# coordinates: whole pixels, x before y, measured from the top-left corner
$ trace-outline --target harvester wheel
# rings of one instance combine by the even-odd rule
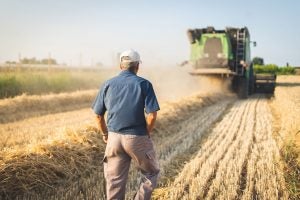
[[[231,90],[235,93],[237,93],[238,89],[238,84],[239,86],[238,82],[238,78],[239,77],[235,76],[232,78],[231,85]]]
[[[248,82],[249,86],[249,95],[254,94],[255,92],[255,77],[253,71],[253,66],[251,66],[250,69],[249,80],[249,84]]]
[[[249,87],[248,85],[249,83],[247,78],[243,77],[239,77],[238,79],[238,83],[237,94],[239,98],[244,99],[248,98],[248,91]]]

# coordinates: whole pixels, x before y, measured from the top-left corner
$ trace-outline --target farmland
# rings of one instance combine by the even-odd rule
[[[79,69],[53,68],[49,68],[43,67],[38,68],[30,67],[0,67],[0,99],[8,97],[12,97],[20,95],[24,93],[30,95],[37,95],[51,93],[72,92],[80,90],[96,89],[103,82],[105,78],[113,76],[114,70],[84,69]]]
[[[166,80],[169,84],[154,85],[162,102],[158,120],[153,135],[157,155],[159,159],[161,170],[159,186],[154,192],[153,199],[287,199],[291,197],[297,198],[297,187],[291,188],[286,174],[291,170],[296,173],[297,163],[292,166],[285,164],[286,159],[282,157],[287,143],[293,141],[295,148],[293,152],[298,151],[299,143],[299,121],[298,117],[300,101],[300,76],[279,76],[274,98],[268,98],[261,94],[256,94],[245,100],[239,100],[231,93],[218,90],[205,90],[204,83],[188,79],[182,79],[180,83],[191,84],[200,84],[200,86],[176,87],[176,81]],[[0,145],[0,198],[5,199],[105,199],[102,159],[105,147],[95,126],[94,115],[89,107],[97,91],[95,87],[89,90],[60,93],[56,94],[26,95],[0,100],[1,125],[0,132],[2,139]],[[127,188],[128,194],[127,198],[131,199],[137,187],[139,174],[133,168],[130,172]],[[181,91],[175,98],[174,90],[170,89],[171,85]],[[148,74],[150,79],[156,82],[162,81]],[[298,184],[297,175],[293,176],[294,184]],[[170,94],[165,90],[161,89],[165,87],[170,90]],[[22,108],[26,112],[19,112]]]

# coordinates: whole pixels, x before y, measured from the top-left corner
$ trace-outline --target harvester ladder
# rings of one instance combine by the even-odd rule
[[[240,61],[243,60],[245,61],[245,31],[242,29],[241,29],[237,31],[237,40],[236,57],[236,71],[238,75],[242,75],[244,72],[244,68],[240,66]]]

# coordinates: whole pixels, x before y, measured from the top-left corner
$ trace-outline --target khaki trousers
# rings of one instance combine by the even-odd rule
[[[138,168],[141,172],[143,176],[138,190],[135,196],[134,200],[150,200],[153,189],[157,186],[157,180],[159,172],[159,167],[158,162],[156,158],[153,144],[152,139],[147,136],[126,135],[112,132],[110,132],[108,136],[108,140],[105,152],[104,161],[104,173],[106,181],[106,189],[107,199],[110,200],[114,199],[121,200],[125,199],[125,191],[131,159],[133,159],[136,163]]]

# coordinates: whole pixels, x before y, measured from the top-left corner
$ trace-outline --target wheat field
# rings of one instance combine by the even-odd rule
[[[272,109],[274,129],[274,135],[281,150],[282,156],[285,162],[284,169],[284,173],[290,195],[290,199],[296,200],[300,199],[300,120],[299,116],[300,110],[300,76],[279,76],[274,99],[270,104]]]
[[[219,123],[213,129],[210,135],[197,154],[189,163],[188,162],[172,183],[165,188],[158,189],[156,199],[269,199],[287,199],[287,194],[285,194],[283,176],[279,166],[280,157],[278,148],[272,136],[272,128],[264,125],[271,123],[271,116],[268,109],[267,100],[256,96],[245,101],[237,101]]]
[[[279,77],[279,83],[276,89],[274,97],[268,98],[261,94],[257,94],[246,100],[239,100],[232,94],[213,93],[199,94],[183,98],[176,101],[163,103],[153,135],[155,146],[161,169],[160,179],[158,188],[154,191],[153,199],[289,199],[289,191],[286,183],[284,166],[281,155],[281,149],[284,144],[277,138],[286,138],[299,128],[298,114],[299,106],[299,76],[287,77]],[[96,91],[91,90],[72,93],[51,95],[15,97],[13,101],[5,100],[0,100],[1,121],[0,132],[2,139],[0,145],[0,199],[105,199],[102,159],[105,147],[95,126],[94,116],[91,110],[87,105]],[[132,165],[127,186],[127,199],[131,199],[138,185],[140,176]],[[21,115],[15,119],[8,113],[24,104],[29,116]],[[66,107],[65,98],[78,103],[78,107]],[[38,108],[40,102],[45,103],[46,107],[42,108],[30,109],[35,104]],[[8,111],[4,110],[7,105]],[[62,112],[57,111],[62,108]]]

